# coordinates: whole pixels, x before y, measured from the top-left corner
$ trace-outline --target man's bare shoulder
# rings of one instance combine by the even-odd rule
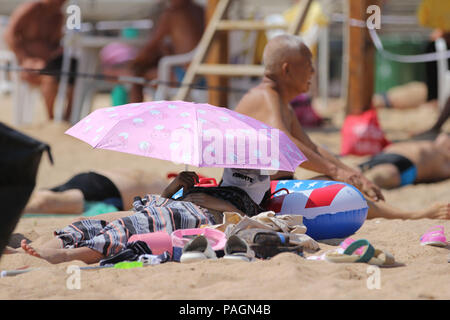
[[[247,92],[240,101],[236,109],[238,112],[251,110],[254,109],[263,110],[269,112],[280,108],[280,101],[279,96],[277,92],[271,88],[263,85],[258,85]]]
[[[43,4],[41,2],[33,1],[31,2],[27,2],[18,7],[12,14],[11,17],[11,19],[17,18],[28,14],[33,13],[37,10],[41,10],[43,8]]]

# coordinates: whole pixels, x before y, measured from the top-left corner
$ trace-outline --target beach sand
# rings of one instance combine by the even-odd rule
[[[69,265],[86,266],[78,261],[57,265],[52,265],[40,259],[24,254],[3,255],[0,261],[0,270],[9,270],[27,266],[39,269],[22,275],[0,279],[0,299],[187,299],[191,300],[214,299],[441,299],[450,299],[450,265],[447,261],[450,253],[450,247],[442,248],[420,245],[419,238],[429,227],[442,224],[450,238],[450,221],[424,219],[420,220],[396,220],[375,219],[366,221],[352,238],[366,238],[377,248],[391,252],[402,265],[392,268],[372,269],[367,263],[335,264],[323,261],[311,261],[295,255],[284,253],[269,260],[246,263],[226,260],[206,261],[188,264],[170,262],[159,265],[127,270],[109,269],[81,271],[81,289],[70,289],[71,275]],[[76,173],[87,170],[106,169],[113,170],[120,167],[144,169],[154,174],[155,179],[165,179],[166,173],[181,171],[184,167],[173,163],[108,151],[92,149],[89,145],[64,134],[69,125],[47,122],[41,100],[36,110],[33,124],[20,127],[21,131],[51,145],[55,164],[51,166],[46,155],[42,159],[35,188],[44,188],[59,184]],[[411,209],[425,208],[436,202],[450,202],[450,180],[437,183],[409,186],[390,191],[383,191],[387,202],[400,208]],[[437,117],[437,111],[424,106],[414,110],[404,111],[384,110],[379,113],[379,120],[389,139],[405,139],[411,130],[427,129]],[[52,238],[52,232],[70,223],[74,217],[22,218],[14,231],[21,233],[33,241],[36,246]],[[310,130],[310,135],[315,142],[328,148],[334,152],[339,153],[340,137],[339,129],[343,119],[342,105],[335,103],[326,111],[319,109],[322,114],[331,115],[333,125],[324,130]],[[0,113],[0,121],[12,126],[11,98],[3,95]],[[199,173],[217,178],[221,176],[222,169],[194,168]],[[109,106],[109,96],[97,94],[93,108]],[[298,169],[296,175],[303,178],[312,177],[313,173]],[[362,158],[347,157],[343,160],[350,164],[358,163]],[[319,254],[336,247],[321,243]],[[373,280],[378,275],[379,282]],[[450,131],[448,124],[445,131]]]

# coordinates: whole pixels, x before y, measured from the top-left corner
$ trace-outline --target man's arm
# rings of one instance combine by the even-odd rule
[[[305,162],[305,165],[300,165],[303,167],[310,170],[322,173],[335,180],[348,183],[359,189],[371,198],[377,200],[384,200],[384,197],[378,187],[359,172],[347,166],[324,148],[315,145],[306,134],[302,128],[293,111],[292,112],[292,116],[294,120],[291,129],[292,135],[289,136],[310,161]],[[310,147],[315,154],[312,158],[308,157],[303,148],[302,143]],[[308,162],[313,162],[318,160],[318,164],[308,164],[313,169],[307,168]],[[328,169],[328,171],[319,171],[321,165]]]
[[[156,25],[156,28],[152,34],[150,41],[142,48],[138,55],[135,59],[133,64],[135,67],[139,67],[143,65],[147,65],[150,58],[154,53],[158,46],[161,46],[164,39],[170,32],[170,25],[171,21],[168,12],[162,12],[161,16]]]

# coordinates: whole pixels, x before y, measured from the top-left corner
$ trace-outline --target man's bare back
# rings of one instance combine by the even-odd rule
[[[294,116],[292,107],[288,104],[284,104],[272,84],[264,81],[263,82],[249,91],[239,102],[235,109],[238,112],[254,118],[266,124],[275,128],[285,128],[284,133],[289,135],[292,131],[293,122]],[[273,181],[285,177],[292,177],[292,172],[279,171],[271,177]]]
[[[197,45],[202,37],[204,26],[204,13],[203,8],[194,3],[190,3],[184,7],[178,8],[168,9],[169,33],[173,50],[173,54],[179,54],[186,53],[194,49]]]
[[[204,27],[204,13],[202,8],[190,0],[171,0],[168,7],[164,10],[156,24],[156,27],[150,40],[131,63],[130,70],[133,75],[144,77],[150,80],[157,78],[157,67],[159,61],[163,56],[188,53],[196,48],[202,36]],[[144,98],[142,85],[136,84],[132,86],[130,93],[130,102],[141,102]]]
[[[49,5],[45,2],[38,1],[36,2],[26,3],[17,9],[11,17],[6,35],[6,39],[11,48],[16,54],[19,62],[31,58],[41,59],[46,62],[62,52],[60,42],[62,35],[62,29],[64,21],[64,14],[59,10],[55,10],[55,5]]]

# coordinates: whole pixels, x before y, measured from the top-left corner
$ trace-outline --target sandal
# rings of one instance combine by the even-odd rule
[[[225,247],[225,254],[223,259],[236,260],[240,260],[250,262],[255,260],[255,253],[249,246],[246,241],[245,241],[236,235],[232,235],[227,241]]]
[[[444,227],[439,225],[432,227],[420,238],[421,245],[429,245],[441,247],[446,247],[447,245],[447,240],[444,233]]]
[[[395,264],[395,259],[390,253],[377,249],[372,246],[368,240],[364,239],[360,239],[350,243],[344,251],[344,253],[340,253],[335,251],[329,252],[324,255],[325,260],[332,262],[339,263],[349,263],[362,262],[367,263],[372,265],[383,266],[391,266]],[[365,250],[360,254],[354,254],[360,247],[365,247]]]

